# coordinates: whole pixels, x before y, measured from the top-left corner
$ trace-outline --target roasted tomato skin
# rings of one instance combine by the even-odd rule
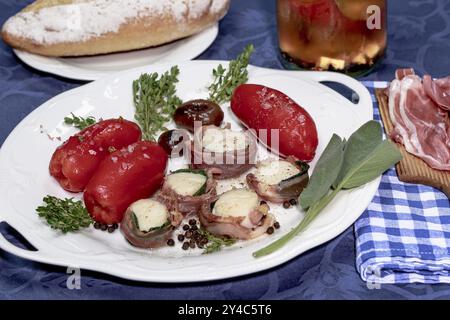
[[[51,159],[49,166],[50,175],[53,176],[64,189],[71,192],[79,192],[83,191],[99,165],[104,158],[109,154],[112,149],[119,149],[135,142],[141,139],[141,130],[135,123],[122,119],[109,119],[97,123],[87,128],[72,136],[59,147],[55,151]]]
[[[284,156],[293,156],[300,160],[309,162],[314,159],[315,154],[318,144],[318,135],[315,123],[309,114],[293,100],[283,93],[277,90],[260,85],[250,84],[242,84],[234,92],[231,102],[231,108],[234,114],[250,129],[254,129],[259,136],[260,140],[264,137],[264,142],[275,152],[279,153]],[[271,129],[279,129],[279,149],[271,145],[272,139]],[[267,140],[259,130],[262,129],[267,129]]]
[[[142,199],[149,197],[161,186],[165,173],[168,161],[168,157],[164,149],[156,143],[148,141],[140,141],[108,155],[102,162],[87,186],[84,193],[84,200],[87,210],[95,221],[108,225],[121,222],[125,212],[130,205],[136,201]]]

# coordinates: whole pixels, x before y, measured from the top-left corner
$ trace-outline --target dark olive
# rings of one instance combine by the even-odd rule
[[[198,99],[186,102],[176,109],[174,116],[174,120],[177,125],[181,128],[187,129],[192,132],[194,131],[194,122],[196,121],[200,122],[200,126],[211,125],[220,126],[224,118],[224,114],[222,110],[219,105],[209,100]]]
[[[158,140],[158,144],[164,149],[169,156],[174,158],[183,156],[183,148],[180,147],[178,151],[173,153],[173,149],[182,142],[189,139],[187,132],[180,130],[168,130],[161,134]]]

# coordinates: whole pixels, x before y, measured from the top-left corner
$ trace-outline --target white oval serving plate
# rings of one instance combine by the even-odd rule
[[[58,95],[35,110],[16,127],[0,149],[0,221],[5,221],[23,235],[38,251],[24,250],[13,245],[0,235],[0,247],[13,254],[31,260],[56,265],[77,267],[97,271],[132,280],[155,282],[191,282],[222,279],[258,272],[281,264],[339,235],[354,222],[370,203],[379,185],[379,179],[360,188],[341,193],[304,232],[272,255],[256,259],[251,254],[286,233],[302,219],[303,213],[297,208],[286,209],[272,205],[271,210],[283,227],[272,235],[248,242],[241,242],[214,254],[202,255],[200,250],[187,253],[181,250],[180,246],[151,251],[134,248],[117,232],[110,234],[95,230],[91,227],[80,232],[64,235],[49,228],[47,224],[36,215],[35,208],[42,204],[43,197],[48,194],[60,197],[71,197],[48,174],[48,164],[52,153],[61,142],[47,137],[60,137],[64,140],[74,133],[74,129],[64,125],[63,118],[72,112],[81,116],[93,115],[98,118],[122,117],[133,120],[132,81],[149,68],[137,68],[114,75]],[[372,118],[372,104],[370,94],[359,82],[344,75],[325,72],[293,72],[266,69],[252,66],[249,70],[249,83],[257,83],[271,86],[288,94],[312,115],[318,128],[320,142],[315,160],[311,163],[312,168],[334,132],[346,138],[361,125]],[[178,64],[181,70],[177,93],[184,100],[207,97],[206,86],[210,83],[212,70],[220,61],[191,61]],[[360,97],[359,104],[353,104],[332,90],[322,85],[317,81],[332,81],[342,83],[353,89]],[[229,106],[223,105],[227,120],[235,129],[242,128],[229,110]],[[153,66],[152,71],[164,72],[170,68],[171,64]],[[181,158],[170,162],[169,169],[174,170],[182,165]],[[239,181],[221,182],[220,193]],[[260,157],[265,157],[264,148],[260,148]]]
[[[205,51],[214,41],[218,34],[219,26],[217,24],[195,35],[171,43],[156,47],[145,49],[126,52],[86,57],[63,58],[47,57],[34,54],[19,50],[13,49],[18,58],[28,65],[38,70],[46,72],[66,78],[85,81],[90,81],[99,79],[104,76],[110,75],[114,73],[132,68],[143,66],[149,66],[156,63],[167,63],[172,62],[187,61],[195,58]]]

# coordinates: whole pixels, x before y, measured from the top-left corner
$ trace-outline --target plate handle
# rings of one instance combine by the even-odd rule
[[[307,78],[317,82],[334,82],[342,84],[348,87],[358,94],[359,100],[355,105],[355,110],[362,119],[366,121],[373,119],[373,102],[370,93],[366,87],[362,83],[351,77],[340,73],[323,71],[318,72],[304,71],[285,71],[292,75],[298,74],[303,78]],[[365,108],[362,106],[366,106],[371,104],[372,108]]]
[[[16,256],[26,259],[35,261],[39,261],[39,259],[37,259],[37,256],[42,256],[42,253],[38,251],[32,251],[18,247],[7,240],[1,232],[0,233],[0,248]],[[4,221],[0,221],[0,223],[2,222]]]

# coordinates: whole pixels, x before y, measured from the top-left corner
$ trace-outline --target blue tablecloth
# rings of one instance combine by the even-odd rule
[[[22,260],[0,250],[0,298],[10,299],[149,299],[327,299],[353,298],[358,299],[437,299],[450,298],[450,285],[394,285],[369,286],[361,280],[355,269],[355,249],[353,229],[349,229],[331,242],[314,249],[275,269],[253,275],[225,281],[198,284],[170,285],[135,283],[92,272],[82,271],[81,290],[69,290],[66,286],[67,275],[65,269]],[[390,80],[396,67],[413,67],[420,73],[427,72],[437,77],[450,74],[450,3],[446,0],[390,0],[389,5],[389,47],[386,59],[378,71],[369,75],[363,80]],[[220,34],[216,42],[198,59],[231,59],[248,43],[252,41],[258,50],[251,63],[265,67],[282,68],[277,58],[277,46],[275,10],[275,0],[232,0],[231,11],[220,24]],[[0,42],[0,144],[4,141],[12,129],[30,112],[48,99],[64,91],[80,85],[80,82],[70,81],[35,71],[19,62],[9,47]],[[0,0],[0,23],[31,1],[30,0]],[[0,231],[12,237],[13,233],[6,225],[0,225]]]

